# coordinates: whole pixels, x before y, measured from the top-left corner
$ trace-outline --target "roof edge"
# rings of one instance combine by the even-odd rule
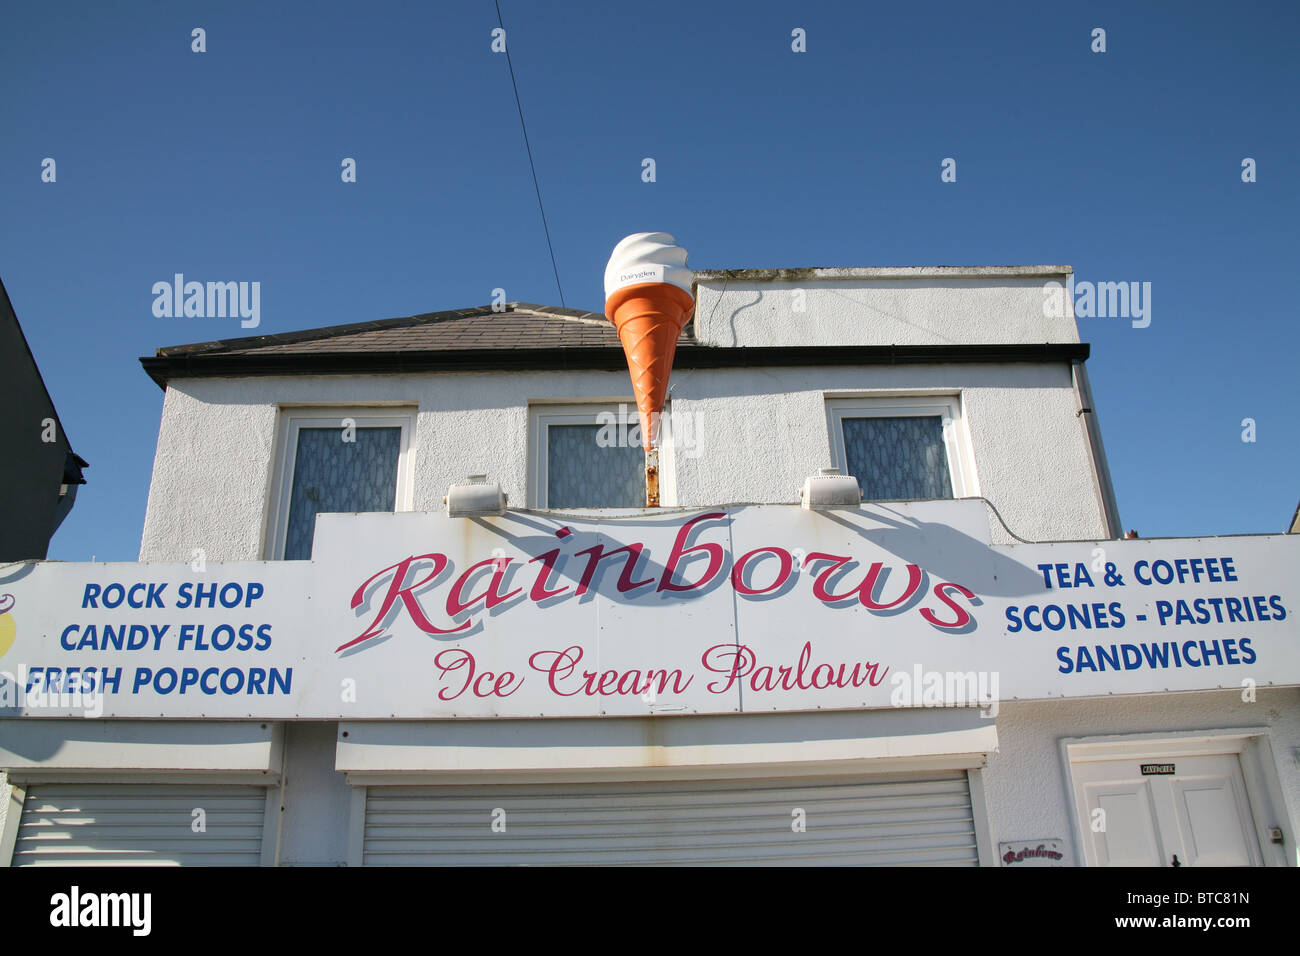
[[[423,372],[486,372],[588,370],[626,370],[626,359],[620,346],[479,350],[242,354],[223,353],[141,357],[142,368],[164,390],[171,378],[344,374],[393,374]],[[927,345],[719,347],[681,343],[676,349],[675,367],[681,369],[756,367],[793,367],[901,364],[1041,363],[1085,361],[1091,352],[1088,343]]]
[[[76,460],[78,468],[87,468],[91,465],[73,451],[71,440],[65,429],[56,405],[46,384],[38,362],[36,360],[14,306],[2,279],[0,279],[0,296],[3,296],[5,306],[13,320],[31,367],[51,409],[56,425],[56,435],[65,447],[66,453]],[[84,477],[79,483],[85,483]]]
[[[570,318],[596,320],[605,323],[609,321],[603,312],[594,312],[585,310],[545,305],[527,302],[512,302],[506,304],[509,311],[526,311],[544,314],[551,314]]]
[[[1024,278],[1066,276],[1074,274],[1071,265],[1017,265],[1013,266],[925,266],[903,267],[816,267],[786,269],[731,269],[697,270],[694,274],[695,283],[726,280],[759,281],[794,281],[852,279],[995,278]]]
[[[155,353],[159,357],[200,354],[281,344],[289,344],[309,340],[321,340],[362,332],[388,329],[479,315],[493,311],[492,306],[481,306],[400,317],[268,334],[223,339],[158,348]]]
[[[202,354],[334,338],[369,331],[375,331],[434,323],[495,313],[524,311],[590,321],[608,322],[603,313],[523,302],[508,302],[496,306],[487,305],[323,327],[176,345],[156,349],[156,357],[165,357]]]

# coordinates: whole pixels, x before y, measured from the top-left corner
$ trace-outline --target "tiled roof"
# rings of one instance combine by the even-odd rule
[[[616,331],[603,314],[524,303],[508,303],[502,312],[487,306],[345,325],[160,348],[156,351],[159,358],[202,355],[249,356],[423,352],[576,348],[621,348]],[[682,340],[690,341],[689,324]]]

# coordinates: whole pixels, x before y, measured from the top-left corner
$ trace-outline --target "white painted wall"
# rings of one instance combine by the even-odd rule
[[[831,463],[825,401],[830,396],[924,391],[961,394],[980,493],[992,500],[1016,535],[1033,540],[1089,539],[1105,534],[1067,365],[1059,364],[680,370],[673,376],[672,409],[700,426],[702,455],[676,457],[677,504],[691,506],[735,502],[792,503],[805,476]],[[632,401],[628,376],[623,371],[262,377],[176,380],[167,390],[140,555],[141,560],[189,561],[197,547],[212,561],[263,558],[267,501],[271,489],[279,405],[296,403],[355,404],[401,401],[418,408],[414,470],[414,510],[438,510],[448,485],[469,473],[484,472],[500,482],[516,507],[527,502],[528,409],[531,402]],[[725,346],[1078,342],[1074,320],[1043,317],[1043,283],[1069,275],[1069,267],[1013,267],[806,270],[697,274],[697,336],[706,343]],[[794,288],[806,291],[806,312],[792,311]],[[993,522],[994,541],[1010,541]]]
[[[676,456],[677,503],[690,506],[736,502],[793,503],[805,476],[830,463],[826,397],[920,392],[961,394],[980,492],[994,502],[1015,534],[1033,540],[1090,539],[1104,535],[1067,365],[1020,364],[684,370],[674,375],[673,411],[697,424],[700,456]],[[418,375],[262,377],[176,380],[167,390],[140,555],[142,561],[191,561],[193,549],[202,548],[208,561],[263,558],[267,496],[271,487],[279,404],[301,403],[357,404],[402,401],[418,409],[413,464],[414,510],[439,510],[448,485],[470,473],[485,472],[500,482],[514,504],[527,502],[528,406],[538,402],[624,401],[633,404],[626,372],[445,373]]]
[[[893,269],[754,270],[736,273],[706,272],[696,273],[696,334],[702,343],[722,346],[905,345],[953,344],[1066,343],[1079,341],[1074,318],[1050,318],[1044,315],[1045,284],[1051,280],[1063,284],[1072,270],[1065,266],[1028,266],[1020,267],[932,267]],[[798,312],[800,290],[806,311]]]

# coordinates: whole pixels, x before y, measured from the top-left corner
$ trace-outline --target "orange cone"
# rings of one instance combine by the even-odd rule
[[[626,357],[642,426],[643,449],[650,451],[658,438],[660,414],[664,407],[678,336],[694,311],[694,300],[690,293],[676,285],[666,282],[632,284],[617,289],[607,298],[605,313],[617,329]]]

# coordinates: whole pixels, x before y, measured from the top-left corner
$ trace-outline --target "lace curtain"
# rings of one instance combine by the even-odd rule
[[[355,441],[343,441],[344,431],[339,427],[299,429],[284,558],[288,560],[310,559],[317,513],[390,512],[394,510],[401,429],[397,427],[355,428]]]
[[[597,440],[603,426],[593,425],[552,425],[548,427],[547,482],[547,508],[616,508],[645,506],[644,454],[639,444],[629,447],[613,445],[602,447]]]
[[[865,500],[885,500],[927,498],[952,498],[952,489],[941,418],[937,416],[909,416],[905,417],[845,417],[842,421],[848,471],[858,479]]]

